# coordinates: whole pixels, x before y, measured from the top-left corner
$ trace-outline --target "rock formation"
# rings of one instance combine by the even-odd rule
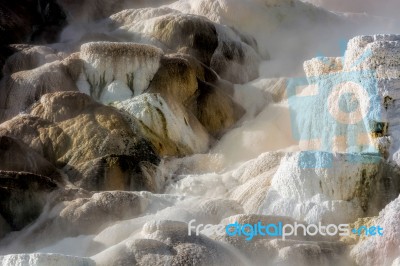
[[[305,78],[296,78],[305,58],[312,58],[321,47],[328,50],[337,36],[356,36],[354,16],[332,13],[297,0],[154,0],[150,1],[60,0],[18,0],[0,4],[0,265],[269,265],[339,266],[356,265],[398,265],[400,261],[399,239],[400,166],[397,113],[400,57],[400,37],[396,35],[357,36],[349,40],[344,57],[317,57],[303,63]],[[257,223],[308,226],[349,223],[349,235],[329,234],[322,232],[292,235],[256,235],[250,240],[244,237]],[[350,229],[373,225],[383,226],[384,236],[357,235]],[[228,236],[226,226],[235,222],[247,225],[243,235]],[[220,225],[225,230],[220,234],[210,229]],[[69,24],[57,37],[67,20]]]
[[[116,31],[114,34],[119,37],[128,40],[149,43],[159,47],[168,53],[175,52],[183,53],[191,55],[200,61],[213,69],[223,78],[236,83],[242,83],[250,81],[258,76],[258,68],[259,58],[255,41],[245,42],[230,28],[216,24],[200,16],[183,14],[175,10],[164,8],[157,9],[133,10],[126,10],[109,17],[113,21],[112,26],[117,27],[122,27],[120,31]],[[122,29],[127,30],[129,34],[121,32]]]
[[[206,152],[210,144],[210,136],[204,128],[195,117],[191,113],[186,111],[183,106],[171,100],[167,102],[158,94],[151,94],[145,93],[135,98],[114,104],[115,107],[127,114],[128,118],[135,127],[139,126],[140,130],[152,143],[159,155],[168,156],[180,156],[189,154]]]
[[[34,266],[50,266],[54,265],[67,266],[94,266],[96,265],[94,261],[88,258],[81,258],[69,256],[65,256],[58,254],[41,254],[22,254],[14,255],[0,256],[0,265],[24,265],[28,264]]]
[[[56,183],[49,178],[32,174],[0,171],[0,178],[1,204],[0,202],[1,209],[0,214],[4,220],[14,232],[20,230],[37,219],[41,213],[46,203],[49,193],[57,189],[58,187]]]
[[[28,70],[18,71],[10,75],[6,75],[0,82],[0,123],[12,118],[18,114],[26,111],[30,106],[41,98],[44,94],[59,91],[77,91],[76,83],[78,79],[77,73],[80,73],[82,66],[81,62],[73,56],[62,61],[55,61],[30,70],[38,62],[31,62],[33,65],[28,65],[31,54],[20,54],[20,52],[9,58],[10,62],[22,60],[24,65],[18,66],[23,69],[28,67]],[[15,70],[7,70],[12,72]]]
[[[98,99],[107,104],[114,101],[127,99],[141,94],[148,87],[151,80],[158,68],[160,59],[162,55],[162,51],[154,47],[147,45],[127,43],[103,43],[90,43],[82,45],[80,57],[85,63],[85,70],[88,86],[84,87],[80,87],[80,90],[93,96],[93,98]]]
[[[104,106],[93,101],[89,96],[76,92],[46,94],[31,108],[30,115],[18,116],[0,125],[0,135],[20,140],[31,149],[58,168],[62,168],[73,183],[77,183],[90,190],[117,189],[148,189],[153,188],[148,182],[136,180],[141,176],[140,162],[147,162],[157,164],[158,158],[151,145],[133,130],[118,111],[111,107]]]
[[[399,248],[400,246],[398,234],[399,230],[399,198],[398,198],[389,204],[380,212],[378,217],[372,219],[371,224],[384,228],[383,236],[374,238],[363,238],[352,248],[351,255],[358,265],[375,265],[379,264],[386,265],[396,265],[395,261],[400,251]]]

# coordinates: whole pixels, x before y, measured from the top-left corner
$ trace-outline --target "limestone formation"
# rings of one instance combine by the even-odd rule
[[[115,164],[110,161],[106,164],[102,163],[100,158],[107,156],[130,156],[134,158],[136,163],[145,162],[157,164],[159,159],[155,154],[151,145],[133,130],[118,111],[111,107],[104,106],[92,100],[89,96],[76,92],[60,92],[43,96],[40,101],[31,108],[30,115],[19,116],[2,124],[0,128],[0,135],[6,136],[21,140],[25,144],[58,168],[64,168],[73,182],[80,182],[83,173],[91,173],[91,176],[85,176],[85,188],[90,190],[107,189],[106,184],[114,184],[109,180],[112,176],[108,171],[120,171],[119,179],[123,177],[129,180],[120,180],[114,182],[125,185],[111,186],[115,188],[135,188],[140,189],[151,188],[146,186],[146,182],[137,180],[132,181],[132,175],[139,178],[137,174],[140,174],[139,167],[120,162]],[[99,159],[98,163],[94,163],[89,170],[79,165]],[[124,174],[128,169],[135,170],[129,174]],[[143,185],[135,186],[136,182]],[[75,167],[81,171],[76,171]]]
[[[66,203],[58,216],[52,223],[55,235],[59,229],[62,228],[63,232],[59,232],[66,236],[69,235],[92,234],[100,231],[114,222],[131,218],[136,217],[142,213],[147,206],[146,199],[136,193],[130,192],[114,191],[116,192],[103,192],[94,194],[90,197],[85,197],[70,201]]]
[[[345,151],[345,149],[359,150],[361,146],[367,144],[371,147],[375,147],[385,158],[398,163],[398,152],[400,145],[396,137],[398,130],[398,125],[396,117],[398,93],[399,73],[398,68],[400,60],[398,55],[400,50],[400,37],[396,35],[374,35],[370,36],[358,36],[349,41],[344,58],[318,58],[305,62],[304,67],[309,81],[317,87],[309,86],[309,93],[318,93],[318,87],[320,94],[324,88],[332,90],[339,89],[343,91],[350,82],[363,89],[365,92],[356,96],[362,108],[368,107],[368,112],[364,111],[364,115],[362,128],[352,129],[350,125],[346,131],[352,131],[359,134],[359,141],[355,144],[348,141],[343,142],[340,137],[334,136],[334,142],[330,148],[336,151]],[[304,128],[314,128],[313,123],[305,122]],[[312,132],[303,132],[304,135],[313,135]],[[307,108],[303,108],[302,112],[307,112]],[[321,121],[320,117],[313,120]],[[329,132],[326,137],[332,137]],[[331,130],[335,133],[338,128]],[[322,127],[320,122],[317,127]],[[325,106],[329,109],[333,107]],[[330,127],[327,123],[325,126]]]
[[[128,43],[96,42],[82,45],[81,50],[80,57],[85,63],[85,75],[86,83],[80,83],[79,90],[90,95],[95,99],[107,104],[116,101],[124,100],[139,95],[148,88],[150,82],[159,67],[159,63],[162,55],[162,51],[153,46],[140,44]]]
[[[27,172],[35,174],[40,175],[51,177],[56,180],[61,181],[60,175],[54,165],[53,165],[34,150],[20,140],[5,136],[0,136],[0,170],[6,171],[23,172]]]
[[[243,116],[244,112],[243,108],[233,100],[233,98],[228,94],[216,86],[206,82],[199,81],[199,94],[197,100],[197,110],[195,111],[195,115],[208,131],[211,135],[219,137],[229,129]]]
[[[47,202],[48,194],[58,188],[57,184],[49,178],[28,173],[24,173],[0,171],[0,215],[9,226],[14,232],[20,230],[38,218]]]
[[[168,102],[177,102],[181,104],[194,115],[212,136],[219,136],[234,125],[244,114],[244,110],[233,98],[233,87],[230,83],[220,79],[214,71],[194,58],[183,54],[173,54],[162,57],[160,67],[150,84],[148,92],[159,93]]]
[[[180,112],[186,113],[186,123],[180,122],[179,127],[186,127],[188,123],[197,131],[201,131],[201,127],[193,116],[195,116],[211,135],[218,136],[234,125],[243,116],[243,109],[232,99],[233,89],[230,83],[220,79],[214,71],[193,57],[182,54],[163,55],[161,50],[149,45],[117,43],[96,42],[98,43],[89,43],[82,46],[80,56],[85,62],[85,70],[78,80],[77,85],[81,91],[106,104],[124,101],[138,102],[140,100],[129,100],[145,92],[160,93],[173,110],[182,109]],[[196,151],[205,151],[208,144],[204,133],[200,133],[202,140],[199,148],[193,149],[193,143],[189,149],[186,147],[174,148],[172,143],[161,144],[170,148],[159,148],[163,155],[179,155],[192,153]],[[163,116],[169,116],[168,111],[162,110]],[[153,138],[153,144],[158,147],[159,143]],[[180,107],[176,105],[183,105],[186,109]]]
[[[264,201],[259,208],[263,214],[286,215],[312,223],[351,223],[361,217],[374,216],[388,203],[397,197],[400,191],[400,173],[397,168],[385,163],[383,159],[375,155],[334,154],[318,152],[287,154],[282,160],[271,181],[271,186]],[[331,162],[330,166],[326,168],[320,168],[324,163]],[[314,166],[304,167],[304,163],[309,163],[314,162]]]
[[[218,240],[229,244],[233,246],[248,257],[256,265],[310,265],[314,266],[323,265],[330,265],[333,263],[336,265],[347,265],[352,261],[346,256],[347,248],[345,244],[332,241],[334,240],[320,235],[304,237],[300,228],[298,236],[288,236],[284,241],[281,237],[265,236],[259,236],[255,237],[250,241],[246,241],[244,236],[229,236],[217,237]],[[223,220],[222,223],[226,225],[237,222],[240,224],[256,224],[260,222],[263,224],[277,224],[281,222],[284,224],[292,224],[296,221],[287,217],[277,216],[247,215],[236,215]],[[304,224],[298,221],[297,221],[298,224]]]
[[[7,76],[17,72],[27,70],[31,70],[40,66],[44,64],[53,62],[59,60],[63,59],[54,49],[44,46],[29,46],[14,54],[8,58],[3,67],[3,75]]]
[[[145,224],[141,233],[144,239],[128,240],[122,244],[95,256],[92,258],[100,265],[122,265],[141,264],[146,265],[154,262],[161,265],[169,264],[178,265],[241,265],[246,261],[235,250],[216,242],[203,236],[188,236],[187,227],[186,223],[164,220],[162,221],[151,221]]]
[[[131,155],[108,155],[91,160],[72,166],[66,166],[64,170],[74,184],[81,188],[96,191],[111,191],[109,190],[138,191],[147,190],[155,193],[161,191],[163,185],[162,181],[158,180],[155,171],[156,165],[143,161],[143,156],[139,155],[135,156]],[[153,151],[147,150],[148,143],[144,142],[139,144],[137,149],[144,153],[150,153]],[[142,149],[138,147],[142,144]]]
[[[210,137],[204,128],[199,122],[194,115],[186,111],[184,107],[177,103],[171,100],[166,101],[158,94],[150,94],[146,93],[132,99],[117,103],[114,106],[124,112],[128,117],[134,127],[139,126],[141,133],[149,139],[160,155],[179,156],[205,152],[208,150],[210,143]]]
[[[83,258],[68,256],[57,254],[43,254],[37,253],[35,254],[18,254],[12,255],[0,256],[0,265],[10,265],[21,266],[25,265],[34,266],[51,266],[55,265],[64,266],[96,266],[95,262],[89,258]]]
[[[380,264],[381,265],[396,265],[395,261],[400,252],[400,241],[399,234],[400,226],[399,222],[400,218],[400,198],[397,198],[385,207],[379,214],[380,215],[370,222],[371,226],[380,226],[383,230],[383,236],[369,237],[361,238],[359,242],[352,248],[351,253],[352,257],[358,265],[365,265],[367,266]]]
[[[380,20],[366,15],[337,14],[298,0],[81,0],[17,0],[0,5],[0,265],[112,265],[205,265],[330,266],[367,265],[400,266],[400,149],[398,116],[400,93],[400,35],[357,36],[350,40],[343,57],[320,57],[302,62],[319,52],[333,52],[339,38],[354,35],[355,22],[359,16],[363,31]],[[351,224],[349,229],[375,225],[383,228],[384,236],[359,236],[353,232],[346,236],[326,232],[305,233],[302,226],[321,227],[329,225]],[[247,238],[258,222],[281,226],[297,224],[297,235],[255,235]],[[225,226],[234,223],[245,225],[247,230],[231,237]],[[67,19],[69,24],[57,38]]]
[[[198,96],[198,79],[205,81],[206,77],[209,82],[213,82],[218,79],[214,73],[195,59],[189,56],[185,56],[182,54],[172,54],[162,57],[161,59],[159,68],[148,87],[148,92],[156,93],[160,93],[163,98],[168,100],[169,99],[176,101],[180,103],[190,110],[195,109],[197,96]]]
[[[34,103],[40,99],[42,95],[52,92],[61,91],[76,91],[78,90],[75,84],[78,78],[77,73],[82,71],[82,63],[77,59],[72,56],[62,61],[55,61],[30,70],[20,71],[4,77],[0,83],[0,122],[5,121],[24,111]],[[15,54],[24,58],[26,58],[22,55]],[[21,66],[22,68],[29,67],[27,66]]]
[[[255,40],[249,41],[249,38],[243,38],[245,41],[229,27],[218,25],[201,16],[183,14],[177,11],[166,8],[160,8],[156,9],[132,10],[126,10],[109,17],[113,22],[111,25],[128,31],[126,32],[117,31],[113,34],[127,40],[148,43],[160,47],[166,53],[173,53],[177,52],[187,54],[193,56],[201,62],[215,70],[222,78],[235,83],[244,83],[249,81],[258,77],[258,71],[259,57]]]

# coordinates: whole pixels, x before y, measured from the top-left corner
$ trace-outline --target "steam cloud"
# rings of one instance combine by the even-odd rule
[[[305,0],[305,1],[332,11],[345,12],[362,13],[366,13],[370,15],[382,16],[389,17],[395,17],[400,7],[400,2],[396,0],[385,0],[381,1],[371,0],[354,0],[350,1],[346,0]]]

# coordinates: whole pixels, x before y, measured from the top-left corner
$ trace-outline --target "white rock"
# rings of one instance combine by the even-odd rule
[[[343,65],[342,58],[331,57],[331,58],[327,57],[329,58],[315,58],[304,62],[304,70],[307,77],[316,77],[332,73],[333,72],[338,72],[342,70],[343,69]]]
[[[366,237],[355,246],[351,251],[351,256],[354,258],[358,265],[372,266],[373,265],[399,265],[399,259],[395,260],[400,256],[400,197],[387,205],[388,206],[380,212],[379,217],[375,219],[375,225],[383,228],[383,236],[376,236]]]
[[[0,265],[5,266],[11,266],[9,265],[18,266],[55,266],[53,265],[62,266],[95,266],[96,264],[94,261],[88,258],[83,258],[68,256],[57,254],[44,254],[37,253],[33,254],[24,254],[12,255],[0,256]]]
[[[132,90],[123,82],[119,80],[118,80],[111,82],[105,89],[101,95],[100,101],[105,104],[108,104],[117,101],[121,101],[132,98],[133,94]]]
[[[321,143],[326,143],[328,139],[334,140],[330,147],[318,147],[325,150],[346,152],[347,151],[364,151],[366,145],[370,151],[379,150],[387,158],[400,164],[400,141],[396,137],[400,132],[400,120],[397,115],[399,107],[398,100],[400,96],[400,35],[375,35],[371,36],[358,36],[349,41],[344,58],[317,58],[304,62],[304,68],[310,84],[317,84],[317,87],[309,86],[304,91],[308,91],[308,95],[316,95],[320,93],[325,93],[326,99],[316,98],[316,102],[305,107],[300,107],[304,113],[308,111],[307,121],[298,120],[297,123],[304,129],[303,136],[316,136],[313,132],[322,127],[326,129],[320,136]],[[346,129],[339,129],[338,123],[330,123],[328,118],[318,114],[330,108],[328,97],[332,96],[335,88],[340,90],[340,95],[350,87],[349,79],[353,84],[353,88],[362,88],[365,92],[356,96],[361,109],[370,110],[369,114],[363,118],[364,125],[354,127],[349,125]],[[341,136],[351,136],[351,134],[359,134],[358,144],[345,139]],[[314,139],[304,137],[306,147],[312,147]],[[339,118],[344,116],[338,109],[330,109],[330,113],[341,114]],[[293,104],[302,104],[302,100],[298,98]],[[327,95],[323,90],[331,90]],[[314,103],[321,102],[320,106]],[[340,136],[337,131],[341,131]]]
[[[93,257],[94,260],[100,265],[130,265],[134,263],[141,265],[168,265],[172,263],[177,263],[181,265],[245,265],[248,261],[235,249],[223,243],[214,241],[202,235],[197,236],[193,234],[189,237],[187,223],[167,220],[159,220],[155,221],[150,221],[144,225],[141,234],[144,239],[138,238],[125,241]]]
[[[259,207],[265,199],[271,185],[271,181],[282,158],[286,154],[282,152],[269,152],[261,155],[257,158],[246,162],[236,169],[231,174],[231,178],[238,181],[240,185],[234,188],[229,194],[229,198],[233,199],[242,204],[247,213],[257,213]]]
[[[81,92],[87,95],[91,96],[91,87],[88,81],[85,73],[81,73],[78,78],[76,85],[80,92]]]
[[[396,259],[395,259],[392,264],[392,266],[400,266],[400,257]]]
[[[85,71],[87,80],[90,86],[91,95],[96,99],[101,99],[108,103],[113,100],[118,99],[122,99],[129,94],[128,87],[134,96],[141,94],[148,86],[152,78],[158,69],[161,57],[163,53],[160,49],[147,45],[127,43],[97,42],[95,43],[87,43],[81,46],[81,51],[80,55],[81,59],[85,61]],[[81,86],[80,90],[86,92],[88,86],[82,83],[76,84]]]
[[[353,222],[360,217],[370,216],[369,214],[375,214],[377,208],[386,202],[379,195],[386,194],[389,199],[396,196],[395,191],[387,191],[378,185],[388,176],[394,187],[398,187],[398,174],[391,172],[391,167],[383,163],[378,156],[361,155],[335,154],[316,152],[307,154],[315,159],[305,159],[300,153],[289,153],[282,159],[276,172],[272,178],[270,187],[266,197],[259,207],[259,213],[270,215],[278,215],[289,216],[299,220],[314,223],[322,222],[326,224],[335,223],[333,224]],[[316,166],[307,168],[301,166],[304,161],[313,160],[317,160]]]
[[[400,57],[398,53],[400,46],[400,35],[373,35],[371,36],[358,36],[349,41],[344,62],[344,70],[350,71],[351,70],[378,70],[378,74],[384,74],[382,75],[378,75],[378,78],[394,78],[394,77],[384,73],[379,73],[379,67],[384,67],[386,70],[400,65]]]

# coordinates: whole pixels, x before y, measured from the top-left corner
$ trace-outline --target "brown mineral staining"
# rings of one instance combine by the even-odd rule
[[[100,55],[103,57],[110,57],[114,58],[123,57],[147,57],[145,58],[159,57],[163,54],[162,50],[153,46],[142,44],[134,43],[100,42],[94,42],[90,43],[87,43],[81,46],[81,55],[83,58],[95,55]]]

